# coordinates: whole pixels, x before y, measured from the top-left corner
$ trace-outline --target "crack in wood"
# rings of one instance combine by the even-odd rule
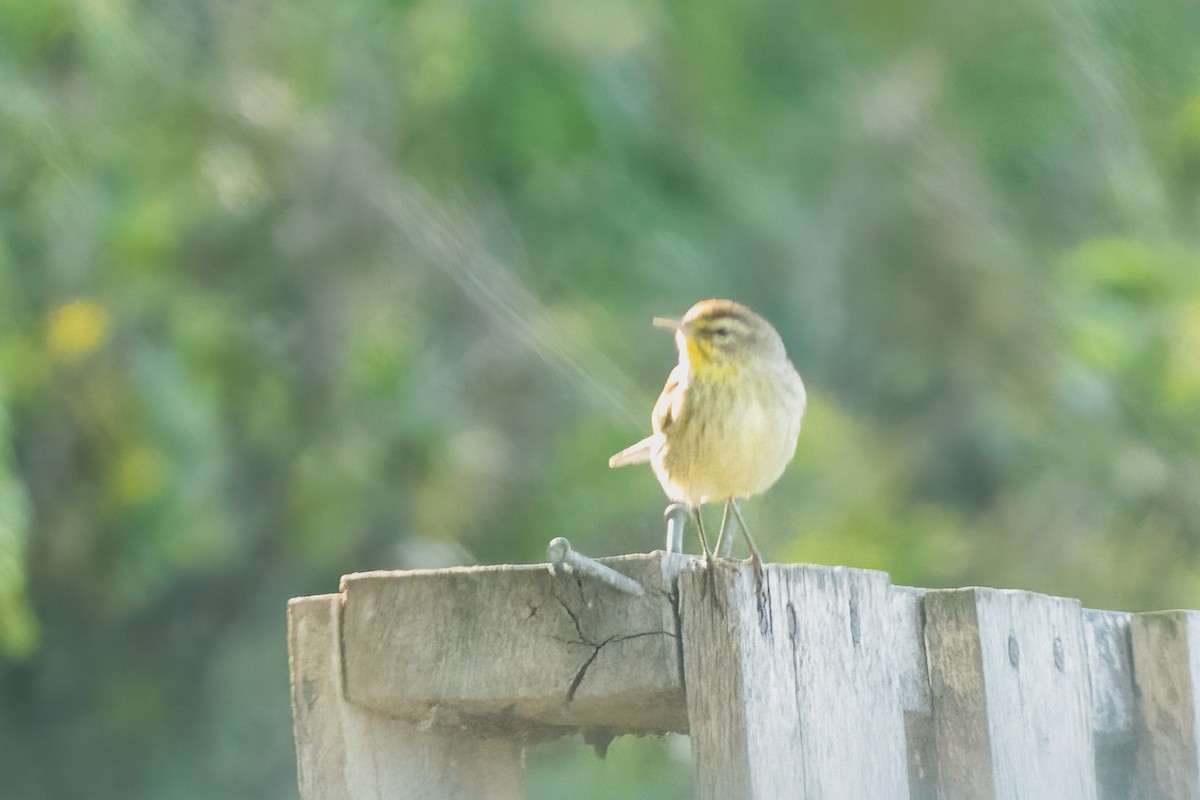
[[[566,702],[571,703],[589,668],[598,656],[605,642],[598,645],[594,645],[594,650],[577,672],[568,689],[566,697]]]
[[[578,636],[577,642],[566,642],[568,643],[593,644],[588,642],[583,632],[579,618],[567,602],[554,591],[552,596],[557,600],[573,623]]]
[[[592,663],[596,660],[601,650],[607,645],[614,642],[621,642],[648,636],[666,635],[678,640],[678,634],[665,630],[643,632],[619,636],[615,635],[609,637],[598,644],[586,641],[568,642],[568,644],[584,644],[594,648],[592,653],[581,666],[574,677],[568,689],[566,697],[567,704],[572,702],[576,693]]]

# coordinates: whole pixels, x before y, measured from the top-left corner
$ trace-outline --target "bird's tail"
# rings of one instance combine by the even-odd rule
[[[647,437],[615,454],[609,460],[609,467],[614,468],[630,465],[645,463],[650,460],[651,450],[651,437]]]

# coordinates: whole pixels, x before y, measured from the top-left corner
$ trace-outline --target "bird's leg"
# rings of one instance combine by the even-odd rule
[[[745,523],[736,499],[730,501],[735,515],[746,540],[751,553],[751,563],[754,569],[757,583],[761,584],[762,568],[762,560],[761,555]]]
[[[705,559],[705,574],[701,591],[701,597],[711,594],[711,599],[715,606],[719,604],[715,586],[716,573],[714,568],[716,563],[712,553],[708,548],[703,526],[700,505],[693,507],[694,516]]]
[[[714,547],[714,555],[717,557],[729,557],[732,548],[733,536],[732,534],[727,535],[731,511],[732,499],[727,499],[725,503],[720,530],[717,541]]]
[[[706,537],[704,531],[699,504],[693,508],[693,513],[706,562],[707,564],[711,564],[713,560],[712,554],[708,547]]]

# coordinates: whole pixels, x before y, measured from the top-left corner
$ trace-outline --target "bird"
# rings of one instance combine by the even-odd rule
[[[679,358],[651,412],[651,434],[609,458],[610,468],[649,463],[669,500],[687,505],[694,518],[706,561],[710,566],[721,548],[731,508],[747,543],[756,574],[761,572],[762,556],[742,518],[739,502],[767,491],[780,477],[795,453],[807,400],[804,382],[788,357],[780,335],[768,321],[744,305],[728,299],[709,299],[694,304],[681,319],[654,318],[654,326],[673,331]],[[702,504],[725,503],[722,524],[714,551],[709,550],[700,514]]]

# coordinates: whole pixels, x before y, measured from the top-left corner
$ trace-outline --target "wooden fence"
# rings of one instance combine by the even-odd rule
[[[1019,591],[976,588],[929,590],[892,586],[886,573],[838,567],[767,564],[760,585],[748,565],[726,561],[710,572],[693,558],[660,552],[603,560],[641,585],[641,595],[621,591],[588,575],[535,565],[360,573],[343,578],[340,593],[293,599],[288,607],[292,697],[301,794],[305,800],[523,797],[522,750],[527,743],[579,732],[595,743],[628,733],[679,732],[690,734],[697,797],[737,800],[777,798],[930,799],[1018,798],[1032,800],[1200,798],[1199,714],[1200,614],[1188,611],[1130,613],[1084,609],[1074,600]]]

